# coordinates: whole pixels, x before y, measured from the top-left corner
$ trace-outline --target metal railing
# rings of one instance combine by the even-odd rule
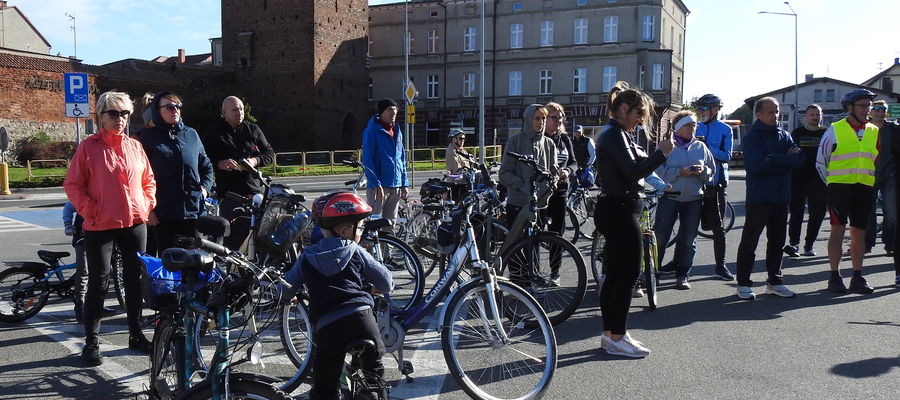
[[[65,177],[67,173],[59,174],[34,175],[32,169],[32,164],[57,163],[64,163],[67,172],[70,162],[70,161],[66,159],[49,159],[47,160],[28,160],[26,165],[27,181],[31,182],[33,178],[56,177]]]
[[[279,168],[299,167],[301,172],[305,172],[315,169],[326,170],[332,173],[336,171],[335,167],[339,166],[342,160],[349,159],[361,160],[362,149],[356,150],[319,151],[301,152],[281,152],[274,155],[273,167],[274,173],[278,173]],[[406,150],[407,159],[411,162],[420,161],[430,161],[431,168],[439,168],[438,163],[443,164],[446,148],[418,148],[411,150]],[[500,160],[502,153],[502,145],[485,146],[485,157],[486,161]],[[468,146],[464,148],[474,155],[479,156],[479,146]]]

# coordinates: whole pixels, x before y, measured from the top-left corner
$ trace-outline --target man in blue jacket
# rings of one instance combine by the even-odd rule
[[[763,229],[767,230],[766,266],[768,274],[766,293],[784,297],[792,297],[796,294],[783,284],[781,264],[791,190],[791,169],[802,166],[805,158],[801,150],[793,141],[788,133],[779,127],[779,105],[776,99],[769,97],[763,97],[756,102],[754,109],[757,119],[743,139],[746,175],[746,213],[745,224],[737,252],[737,296],[742,299],[755,299],[750,276],[755,258],[755,251]]]
[[[406,167],[406,157],[404,149],[404,138],[399,126],[394,123],[399,109],[393,99],[385,98],[377,103],[377,115],[372,117],[363,133],[362,154],[362,163],[365,169],[365,174],[367,181],[367,202],[373,207],[373,214],[380,214],[382,218],[396,219],[400,199],[406,199],[408,195],[408,183]]]

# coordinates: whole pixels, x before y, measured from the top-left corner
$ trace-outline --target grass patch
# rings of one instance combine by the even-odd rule
[[[66,168],[32,168],[32,173],[33,177],[30,183],[27,178],[27,168],[23,167],[9,167],[8,170],[10,187],[13,188],[53,187],[62,185],[66,172]],[[60,176],[47,176],[49,175],[62,175]]]

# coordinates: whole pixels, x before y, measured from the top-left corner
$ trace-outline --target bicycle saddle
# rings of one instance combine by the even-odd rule
[[[348,343],[345,347],[345,352],[352,355],[355,354],[360,354],[377,350],[376,345],[372,340],[368,339],[357,339]]]
[[[394,222],[389,219],[385,218],[379,218],[381,219],[367,220],[364,222],[366,230],[371,231],[375,231],[380,230],[383,228],[392,227]]]
[[[44,250],[39,250],[37,253],[40,259],[48,263],[52,264],[56,262],[60,259],[70,256],[70,252],[56,252]]]
[[[161,258],[165,269],[172,272],[185,271],[200,271],[206,273],[210,273],[214,264],[214,260],[212,255],[202,250],[191,250],[174,247],[164,250]]]

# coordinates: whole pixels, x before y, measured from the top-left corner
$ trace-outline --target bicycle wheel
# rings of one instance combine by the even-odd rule
[[[572,243],[576,243],[581,234],[580,233],[580,225],[578,217],[574,211],[567,205],[566,208],[563,225],[563,229],[562,236]]]
[[[46,282],[41,282],[47,268],[44,264],[25,262],[22,266],[10,268],[0,272],[0,321],[11,323],[24,321],[36,315],[47,303],[50,291]]]
[[[515,283],[525,286],[535,297],[554,325],[561,323],[574,313],[583,299],[586,285],[586,269],[583,257],[574,245],[554,233],[546,232],[539,232],[534,236],[522,238],[510,247],[502,256],[504,263],[500,270]]]
[[[596,284],[596,291],[598,295],[600,294],[605,277],[607,265],[606,264],[606,260],[605,237],[600,233],[595,231],[593,235],[591,250],[591,267],[594,280]]]
[[[123,256],[119,247],[115,244],[111,257],[111,273],[110,275],[114,290],[115,295],[119,305],[124,310],[126,310],[123,271],[124,269]]]
[[[311,367],[314,347],[314,328],[310,319],[307,306],[304,299],[302,302],[284,307],[281,319],[281,332],[282,345],[287,349],[287,353],[296,369],[294,374],[291,378],[284,381],[278,388],[284,391],[290,393],[297,389],[309,372]]]
[[[643,235],[643,268],[645,284],[646,296],[648,300],[650,309],[656,309],[658,304],[657,292],[657,267],[658,263],[657,258],[657,245],[655,237],[652,233]]]
[[[441,220],[436,218],[431,214],[426,212],[422,212],[411,219],[408,226],[407,233],[407,241],[417,254],[421,256],[420,260],[424,261],[423,272],[425,277],[430,275],[440,260],[441,256],[436,247],[437,241],[436,230]]]
[[[726,201],[725,214],[723,218],[723,228],[726,233],[732,229],[734,225],[735,221],[735,212],[733,204],[729,201]],[[711,231],[703,230],[701,227],[698,231],[698,235],[705,238],[713,238],[713,232]]]
[[[570,205],[572,210],[576,216],[579,226],[578,232],[579,231],[581,238],[591,240],[595,229],[593,214],[594,206],[596,200],[588,194],[585,194],[573,200]]]
[[[456,295],[450,299],[444,321],[441,340],[444,356],[453,377],[464,391],[473,399],[539,399],[549,386],[555,371],[557,360],[556,340],[551,323],[534,298],[523,289],[504,280],[498,280],[494,294],[495,305],[491,303],[483,280],[475,280],[461,287]]]
[[[292,400],[291,396],[268,383],[257,378],[246,376],[232,376],[227,383],[229,390],[229,399],[240,400],[246,399],[263,400]],[[213,398],[211,383],[207,379],[205,381],[191,388],[178,398],[185,400],[205,400]]]
[[[390,234],[380,233],[378,238],[381,251],[381,259],[375,258],[384,264],[392,274],[394,288],[390,294],[390,303],[392,312],[403,312],[412,308],[422,296],[424,291],[425,279],[422,265],[414,250],[401,240]],[[374,249],[370,242],[362,246]]]
[[[178,353],[179,347],[174,334],[177,327],[171,316],[165,316],[159,319],[153,334],[150,358],[149,399],[171,399],[179,390]]]

